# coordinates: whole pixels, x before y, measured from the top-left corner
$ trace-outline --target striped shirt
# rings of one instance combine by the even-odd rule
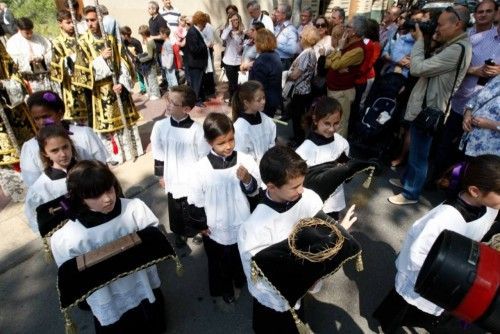
[[[181,15],[180,11],[172,7],[171,9],[167,9],[164,7],[160,9],[159,13],[164,19],[167,23],[168,27],[171,29],[178,26],[178,22]]]
[[[486,60],[491,59],[497,64],[500,64],[500,40],[499,29],[494,26],[490,29],[476,34],[475,26],[468,31],[469,38],[472,46],[472,58],[470,66],[473,67],[480,66],[484,64]],[[467,102],[475,92],[485,87],[477,84],[479,78],[473,75],[467,74],[459,88],[454,95],[451,102],[452,110],[459,114],[463,114]]]

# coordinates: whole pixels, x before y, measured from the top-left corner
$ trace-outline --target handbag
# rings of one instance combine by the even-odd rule
[[[458,62],[456,70],[454,82],[452,88],[449,99],[448,99],[445,111],[440,110],[439,108],[427,106],[427,93],[429,85],[429,78],[428,80],[425,93],[421,111],[414,120],[413,124],[424,132],[430,135],[434,134],[444,121],[445,117],[448,113],[449,105],[451,101],[457,81],[461,63],[462,63],[465,51],[465,48],[462,44],[458,43],[461,47],[461,51]]]

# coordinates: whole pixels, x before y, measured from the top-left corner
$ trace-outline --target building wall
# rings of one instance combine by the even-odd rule
[[[246,6],[247,0],[172,0],[174,7],[178,9],[182,14],[190,16],[197,11],[202,11],[210,14],[213,27],[219,27],[225,24],[226,19],[225,14],[225,7],[230,4],[234,4],[238,7],[240,15],[242,15],[245,26],[250,19],[246,12]],[[133,35],[137,35],[137,30],[140,25],[148,23],[149,17],[147,12],[148,0],[100,0],[99,3],[107,7],[111,15],[117,19],[120,25],[127,25],[131,27]],[[271,11],[277,2],[276,0],[260,0],[261,8],[265,10]],[[94,1],[90,0],[83,0],[84,5],[94,5]],[[162,0],[157,0],[161,8],[163,5]],[[290,3],[294,2],[291,0]]]

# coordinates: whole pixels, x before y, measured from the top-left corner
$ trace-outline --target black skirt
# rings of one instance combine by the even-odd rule
[[[118,321],[110,325],[102,326],[99,322],[96,317],[93,317],[94,321],[95,329],[96,334],[125,334],[148,333],[154,334],[158,333],[162,333],[166,331],[164,299],[160,288],[152,290],[155,296],[155,302],[150,303],[148,299],[143,300],[138,306],[125,312]]]

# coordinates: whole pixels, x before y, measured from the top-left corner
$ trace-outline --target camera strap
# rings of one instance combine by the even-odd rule
[[[461,67],[465,52],[465,48],[463,44],[459,43],[455,43],[461,46],[461,51],[456,68],[455,76],[454,81],[450,95],[446,105],[446,109],[443,111],[445,116],[446,117],[449,111],[448,110],[451,100],[453,96],[458,77]],[[422,105],[422,110],[426,108],[427,106],[427,95],[429,84],[429,83],[432,78],[428,78],[426,88]]]

